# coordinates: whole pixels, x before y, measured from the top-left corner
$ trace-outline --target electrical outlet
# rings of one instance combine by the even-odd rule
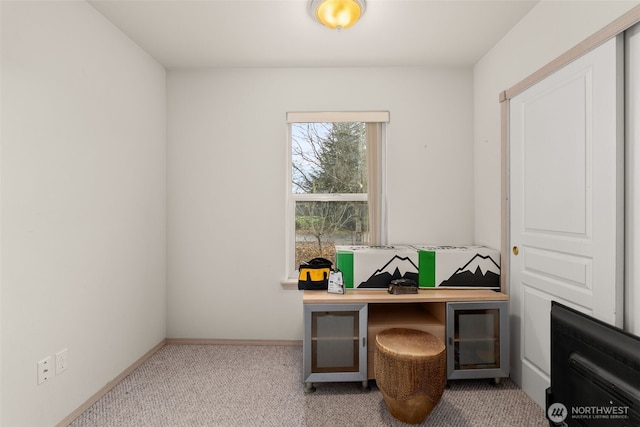
[[[59,375],[66,370],[67,370],[68,364],[68,349],[64,349],[56,353],[55,358],[56,363],[55,372],[56,375]]]
[[[53,369],[52,362],[52,358],[53,357],[49,356],[42,360],[37,363],[37,380],[38,386],[49,380],[53,374],[52,369]]]

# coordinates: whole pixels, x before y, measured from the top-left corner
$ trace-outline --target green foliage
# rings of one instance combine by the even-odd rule
[[[360,122],[352,123],[311,123],[299,124],[294,128],[292,149],[293,159],[293,182],[294,188],[303,193],[367,193],[366,182],[367,178],[365,124]]]
[[[318,161],[321,167],[317,172],[312,174],[313,193],[366,193],[366,172],[365,135],[364,123],[334,123],[331,128],[318,153]]]

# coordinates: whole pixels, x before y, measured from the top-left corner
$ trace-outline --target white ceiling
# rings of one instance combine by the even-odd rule
[[[341,31],[329,30],[313,20],[308,8],[310,0],[88,0],[96,9],[168,69],[224,67],[310,67],[415,66],[434,65],[471,66],[502,38],[540,0],[367,0],[367,8],[360,22],[349,29]]]

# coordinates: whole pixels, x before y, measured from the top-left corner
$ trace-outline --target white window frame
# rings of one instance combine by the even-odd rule
[[[377,227],[377,230],[369,230],[375,237],[372,244],[386,245],[387,241],[386,200],[386,145],[389,120],[390,116],[388,111],[351,111],[347,112],[288,112],[286,117],[287,133],[287,182],[286,189],[287,193],[286,226],[286,269],[288,278],[287,283],[292,284],[297,280],[297,265],[295,265],[295,203],[301,201],[370,201],[370,191],[376,191],[378,199],[376,212],[377,218],[369,228]],[[299,194],[292,191],[292,163],[291,123],[315,123],[360,122],[379,125],[377,154],[374,159],[378,166],[371,171],[369,158],[367,162],[368,174],[368,181],[374,180],[378,185],[372,185],[368,182],[368,194],[346,194],[342,193],[328,194]]]

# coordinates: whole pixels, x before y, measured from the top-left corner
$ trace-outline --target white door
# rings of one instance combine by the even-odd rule
[[[549,386],[550,370],[550,300],[557,300],[611,324],[622,326],[623,228],[623,51],[622,39],[618,36],[588,53],[511,99],[509,106],[509,147],[510,247],[510,269],[512,376],[537,403],[544,407],[544,390]]]

